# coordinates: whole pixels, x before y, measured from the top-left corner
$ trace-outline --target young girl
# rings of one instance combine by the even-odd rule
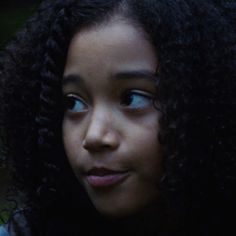
[[[25,207],[18,209],[1,229],[0,235],[47,236],[76,235],[225,235],[233,228],[234,218],[229,217],[236,211],[235,198],[236,171],[235,150],[235,74],[235,2],[204,0],[58,0],[44,2],[34,17],[27,22],[24,28],[6,49],[1,77],[1,93],[0,124],[3,147],[13,178],[12,194],[22,191],[26,194]]]

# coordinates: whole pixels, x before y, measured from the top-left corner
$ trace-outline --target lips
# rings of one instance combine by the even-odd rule
[[[126,171],[118,171],[105,168],[94,168],[92,169],[86,173],[86,177],[85,175],[86,180],[90,186],[95,188],[110,187],[115,185],[121,182],[128,176],[128,172]]]

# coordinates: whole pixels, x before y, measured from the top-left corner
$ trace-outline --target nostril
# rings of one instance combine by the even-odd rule
[[[84,149],[88,150],[89,151],[97,151],[107,149],[112,149],[112,146],[108,144],[96,142],[97,141],[93,142],[89,142],[83,141],[82,145]]]
[[[97,139],[92,139],[90,138],[89,140],[85,139],[82,144],[83,148],[87,150],[88,151],[98,151],[100,149],[104,148],[105,145]],[[107,147],[109,146],[107,145],[106,145]]]
[[[103,137],[104,138],[92,137],[86,137],[82,142],[82,147],[88,151],[97,151],[112,150],[116,149],[119,145],[119,143],[118,138],[113,135],[109,134],[108,134]]]
[[[82,143],[83,148],[87,149],[86,148],[87,144],[85,140],[83,140]]]
[[[91,140],[89,143],[87,140],[83,140],[82,145],[84,149],[88,150],[94,147],[94,143],[91,143]]]

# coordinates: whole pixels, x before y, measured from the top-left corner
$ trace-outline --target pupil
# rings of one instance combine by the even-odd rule
[[[130,105],[132,101],[133,97],[133,96],[130,92],[126,92],[123,97],[122,105]]]
[[[67,98],[65,102],[65,107],[68,109],[73,109],[73,108],[75,104],[75,102],[73,98]]]

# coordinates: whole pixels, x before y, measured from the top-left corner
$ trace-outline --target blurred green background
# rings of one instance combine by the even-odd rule
[[[0,0],[0,52],[3,51],[8,42],[12,39],[17,31],[20,30],[26,20],[34,13],[38,6],[41,0]],[[9,184],[10,177],[5,167],[4,162],[5,157],[0,156],[0,224],[2,224],[8,217],[9,212],[4,209],[11,207],[12,203],[6,200],[7,196],[7,188]],[[1,144],[0,147],[1,149]]]
[[[21,28],[24,23],[34,12],[36,10],[38,6],[41,1],[39,0],[1,0],[0,3],[0,50],[4,49],[5,46],[10,39],[14,36],[15,32]]]

